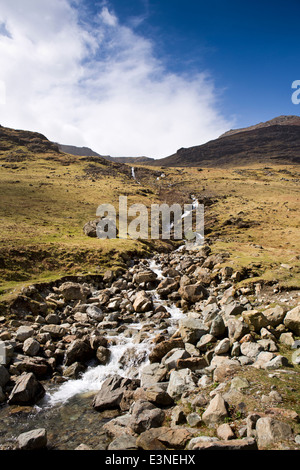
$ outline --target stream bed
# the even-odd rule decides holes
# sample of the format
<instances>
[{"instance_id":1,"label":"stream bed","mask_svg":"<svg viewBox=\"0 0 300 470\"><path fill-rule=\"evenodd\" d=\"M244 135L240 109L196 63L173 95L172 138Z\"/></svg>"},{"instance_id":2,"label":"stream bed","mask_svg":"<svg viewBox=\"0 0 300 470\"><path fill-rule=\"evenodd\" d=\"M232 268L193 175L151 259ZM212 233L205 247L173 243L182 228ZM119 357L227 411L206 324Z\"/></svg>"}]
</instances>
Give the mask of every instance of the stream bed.
<instances>
[{"instance_id":1,"label":"stream bed","mask_svg":"<svg viewBox=\"0 0 300 470\"><path fill-rule=\"evenodd\" d=\"M100 450L106 448L108 443L106 433L101 429L105 423L121 413L117 410L109 410L99 413L92 406L94 396L100 389L103 382L111 375L119 375L130 378L138 378L142 368L149 363L148 357L153 345L152 339L161 332L154 325L150 316L149 320L145 319L140 323L129 323L127 328L123 332L116 335L112 332L107 331L110 344L110 361L105 365L92 365L77 379L70 379L61 384L55 384L43 383L46 393L43 399L34 406L4 405L0 407L0 449L11 449L15 448L17 438L21 433L40 428L46 428L50 448L61 450L72 450L83 443ZM155 290L146 292L152 297L154 306L163 305L170 315L166 322L168 326L168 333L175 332L178 321L183 315L181 309L166 301L160 299ZM161 267L153 261L149 261L149 268L157 275L158 279L163 279ZM141 328L145 331L144 336L138 338Z\"/></svg>"}]
</instances>

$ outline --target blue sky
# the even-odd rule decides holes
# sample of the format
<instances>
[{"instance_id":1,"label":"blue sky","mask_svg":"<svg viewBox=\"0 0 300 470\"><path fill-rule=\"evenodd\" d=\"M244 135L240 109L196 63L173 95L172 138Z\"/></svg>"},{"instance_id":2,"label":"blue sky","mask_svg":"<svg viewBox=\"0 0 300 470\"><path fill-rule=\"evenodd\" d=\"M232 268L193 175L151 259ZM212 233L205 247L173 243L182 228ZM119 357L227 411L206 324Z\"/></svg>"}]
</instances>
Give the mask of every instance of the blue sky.
<instances>
[{"instance_id":1,"label":"blue sky","mask_svg":"<svg viewBox=\"0 0 300 470\"><path fill-rule=\"evenodd\" d=\"M133 156L145 155L157 158L173 154L178 148L199 145L215 138L231 128L243 127L271 119L279 115L299 114L300 106L292 103L292 81L300 80L299 61L299 32L300 2L296 0L276 1L265 0L246 2L234 0L104 0L98 1L80 0L16 0L12 2L0 0L0 124L12 127L43 132L49 139L63 143L90 147L102 154Z\"/></svg>"},{"instance_id":2,"label":"blue sky","mask_svg":"<svg viewBox=\"0 0 300 470\"><path fill-rule=\"evenodd\" d=\"M111 2L117 14L125 21L138 14L145 18L138 30L155 41L157 55L164 59L169 68L178 72L188 73L197 70L207 70L213 78L217 89L221 94L219 103L223 113L229 118L235 117L237 126L241 127L263 121L282 114L299 114L300 109L291 102L291 83L296 79L300 79L300 52L299 48L300 34L300 2L296 0L254 0L250 2L238 0L212 0L208 1L194 0L135 0L129 1L115 0Z\"/></svg>"}]
</instances>

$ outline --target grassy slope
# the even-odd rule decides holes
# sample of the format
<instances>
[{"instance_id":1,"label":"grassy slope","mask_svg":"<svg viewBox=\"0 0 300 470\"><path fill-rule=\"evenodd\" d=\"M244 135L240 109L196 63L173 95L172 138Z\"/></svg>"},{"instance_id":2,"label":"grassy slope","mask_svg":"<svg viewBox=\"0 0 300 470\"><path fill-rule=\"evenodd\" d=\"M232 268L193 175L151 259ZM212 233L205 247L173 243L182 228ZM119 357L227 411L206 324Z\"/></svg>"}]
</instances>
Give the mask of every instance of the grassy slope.
<instances>
[{"instance_id":1,"label":"grassy slope","mask_svg":"<svg viewBox=\"0 0 300 470\"><path fill-rule=\"evenodd\" d=\"M129 204L136 202L148 203L155 200L155 195L151 196L143 192L143 187L122 172L109 174L109 168L97 163L97 177L85 174L90 163L81 159L73 159L71 164L67 166L68 157L60 159L52 155L40 155L14 164L4 164L1 169L1 180L0 191L1 203L0 210L1 228L0 271L2 292L17 285L21 282L55 277L66 274L83 273L88 271L103 272L106 268L120 265L120 255L124 253L143 252L148 247L144 243L131 240L101 240L88 237L82 232L85 223L96 218L96 208L103 203L111 203L117 206L119 194L128 195Z\"/></svg>"},{"instance_id":2,"label":"grassy slope","mask_svg":"<svg viewBox=\"0 0 300 470\"><path fill-rule=\"evenodd\" d=\"M198 170L194 168L186 168L179 170L173 179L177 181L177 189L183 187L201 198L205 195L219 198L206 213L206 227L212 228L208 236L212 243L213 252L225 251L231 255L229 262L236 268L252 267L254 277L252 280L278 281L282 286L300 288L300 189L300 166L275 166L266 168L262 165L254 165L246 168L206 169ZM234 223L230 225L227 220L239 219L243 222L248 222L248 227L240 227ZM172 169L173 175L177 170Z\"/></svg>"}]
</instances>

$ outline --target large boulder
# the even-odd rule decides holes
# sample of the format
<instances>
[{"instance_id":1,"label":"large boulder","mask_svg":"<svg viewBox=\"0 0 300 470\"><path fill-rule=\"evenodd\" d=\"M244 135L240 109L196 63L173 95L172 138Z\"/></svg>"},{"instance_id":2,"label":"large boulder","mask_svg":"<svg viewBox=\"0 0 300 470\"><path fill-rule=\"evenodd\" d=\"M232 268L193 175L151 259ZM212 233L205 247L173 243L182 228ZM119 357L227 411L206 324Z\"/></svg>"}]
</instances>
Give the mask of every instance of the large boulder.
<instances>
[{"instance_id":1,"label":"large boulder","mask_svg":"<svg viewBox=\"0 0 300 470\"><path fill-rule=\"evenodd\" d=\"M205 411L202 416L202 420L204 421L206 425L210 427L214 427L215 425L223 422L224 420L228 415L226 405L224 400L220 394L216 394L209 404L209 405Z\"/></svg>"},{"instance_id":2,"label":"large boulder","mask_svg":"<svg viewBox=\"0 0 300 470\"><path fill-rule=\"evenodd\" d=\"M11 362L9 370L11 375L19 375L25 372L28 373L33 373L37 378L41 378L45 376L49 371L49 364L46 358L35 356L37 357L31 357L20 354L15 354Z\"/></svg>"},{"instance_id":3,"label":"large boulder","mask_svg":"<svg viewBox=\"0 0 300 470\"><path fill-rule=\"evenodd\" d=\"M44 449L47 445L47 433L45 429L43 428L39 428L41 429L37 429L27 432L23 433L19 435L17 440L18 444L18 448L21 450L39 450Z\"/></svg>"},{"instance_id":4,"label":"large boulder","mask_svg":"<svg viewBox=\"0 0 300 470\"><path fill-rule=\"evenodd\" d=\"M45 325L41 328L40 332L43 333L49 333L52 339L57 340L55 339L59 339L66 335L67 331L66 328L61 325L56 325L52 324L54 325Z\"/></svg>"},{"instance_id":5,"label":"large boulder","mask_svg":"<svg viewBox=\"0 0 300 470\"><path fill-rule=\"evenodd\" d=\"M135 312L140 313L144 313L149 311L153 309L153 304L151 298L147 295L145 291L140 291L136 296L133 305Z\"/></svg>"},{"instance_id":6,"label":"large boulder","mask_svg":"<svg viewBox=\"0 0 300 470\"><path fill-rule=\"evenodd\" d=\"M150 429L144 432L138 437L136 442L139 448L146 450L184 449L188 440L192 438L192 433L188 429L182 428L159 427L157 428Z\"/></svg>"},{"instance_id":7,"label":"large boulder","mask_svg":"<svg viewBox=\"0 0 300 470\"><path fill-rule=\"evenodd\" d=\"M156 291L158 295L162 298L167 298L167 296L173 292L177 292L179 284L179 282L170 277L169 277L162 280L157 287Z\"/></svg>"},{"instance_id":8,"label":"large boulder","mask_svg":"<svg viewBox=\"0 0 300 470\"><path fill-rule=\"evenodd\" d=\"M221 356L215 355L211 362L210 366L215 368L213 372L213 380L220 383L225 382L232 379L235 374L240 371L241 367L239 361L229 358L226 356Z\"/></svg>"},{"instance_id":9,"label":"large boulder","mask_svg":"<svg viewBox=\"0 0 300 470\"><path fill-rule=\"evenodd\" d=\"M263 311L264 316L267 318L269 326L275 327L282 323L286 314L287 309L286 308L279 305L274 306L276 307L271 307Z\"/></svg>"},{"instance_id":10,"label":"large boulder","mask_svg":"<svg viewBox=\"0 0 300 470\"><path fill-rule=\"evenodd\" d=\"M70 346L68 348L65 354L65 360L64 362L65 366L68 366L75 362L85 362L89 360L94 357L95 353L88 342L85 341L80 339L76 339L76 340L72 342Z\"/></svg>"},{"instance_id":11,"label":"large boulder","mask_svg":"<svg viewBox=\"0 0 300 470\"><path fill-rule=\"evenodd\" d=\"M66 301L76 300L80 300L84 301L87 297L90 292L90 290L82 285L78 283L72 282L64 282L58 289L61 294Z\"/></svg>"},{"instance_id":12,"label":"large boulder","mask_svg":"<svg viewBox=\"0 0 300 470\"><path fill-rule=\"evenodd\" d=\"M157 280L157 276L153 271L149 270L144 270L146 271L137 272L133 277L133 282L137 284L147 283L149 282L151 283L156 281Z\"/></svg>"},{"instance_id":13,"label":"large boulder","mask_svg":"<svg viewBox=\"0 0 300 470\"><path fill-rule=\"evenodd\" d=\"M258 332L263 328L267 327L269 323L267 318L265 317L263 313L258 311L259 310L247 310L242 312L242 316L244 321L249 325L249 328L257 332Z\"/></svg>"},{"instance_id":14,"label":"large boulder","mask_svg":"<svg viewBox=\"0 0 300 470\"><path fill-rule=\"evenodd\" d=\"M229 318L226 323L226 324L228 331L228 336L231 342L232 343L233 343L240 340L243 336L249 332L249 327L246 322L239 320L241 319L233 318Z\"/></svg>"},{"instance_id":15,"label":"large boulder","mask_svg":"<svg viewBox=\"0 0 300 470\"><path fill-rule=\"evenodd\" d=\"M206 288L204 287L202 283L195 283L197 284L193 284L185 285L181 286L178 291L182 299L192 304L204 299L208 298L208 292Z\"/></svg>"},{"instance_id":16,"label":"large boulder","mask_svg":"<svg viewBox=\"0 0 300 470\"><path fill-rule=\"evenodd\" d=\"M135 433L140 434L145 431L149 429L159 427L161 426L165 416L165 414L162 410L151 403L147 401L141 400L137 400L134 404L131 409L131 418L130 427Z\"/></svg>"},{"instance_id":17,"label":"large boulder","mask_svg":"<svg viewBox=\"0 0 300 470\"><path fill-rule=\"evenodd\" d=\"M134 380L124 378L118 375L114 375L106 379L102 385L100 390L95 396L93 402L93 407L98 411L103 411L109 409L118 409L122 400L124 392L129 389L134 390L139 384Z\"/></svg>"},{"instance_id":18,"label":"large boulder","mask_svg":"<svg viewBox=\"0 0 300 470\"><path fill-rule=\"evenodd\" d=\"M155 345L154 349L153 349L149 355L149 359L151 363L160 362L161 359L169 352L173 349L182 348L184 347L184 343L182 339L180 338L171 338L169 339L161 342Z\"/></svg>"},{"instance_id":19,"label":"large boulder","mask_svg":"<svg viewBox=\"0 0 300 470\"><path fill-rule=\"evenodd\" d=\"M98 322L100 322L104 320L105 315L100 308L95 305L91 305L87 308L86 313L89 318Z\"/></svg>"},{"instance_id":20,"label":"large boulder","mask_svg":"<svg viewBox=\"0 0 300 470\"><path fill-rule=\"evenodd\" d=\"M258 419L256 423L256 428L258 447L263 448L273 444L277 442L291 438L293 433L291 426L287 423L285 423L270 417L263 417Z\"/></svg>"},{"instance_id":21,"label":"large boulder","mask_svg":"<svg viewBox=\"0 0 300 470\"><path fill-rule=\"evenodd\" d=\"M192 448L194 450L210 450L214 451L221 450L239 450L237 451L246 450L258 450L256 442L254 438L246 438L242 439L235 439L207 441L200 441L195 444Z\"/></svg>"},{"instance_id":22,"label":"large boulder","mask_svg":"<svg viewBox=\"0 0 300 470\"><path fill-rule=\"evenodd\" d=\"M192 373L190 369L181 369L177 371L175 370L171 371L169 382L167 390L168 395L175 400L180 398L183 393L194 390L196 386L195 387L195 382Z\"/></svg>"},{"instance_id":23,"label":"large boulder","mask_svg":"<svg viewBox=\"0 0 300 470\"><path fill-rule=\"evenodd\" d=\"M97 225L99 221L98 219L96 220L90 221L85 224L83 228L83 232L86 233L84 234L90 237L95 238L97 237Z\"/></svg>"},{"instance_id":24,"label":"large boulder","mask_svg":"<svg viewBox=\"0 0 300 470\"><path fill-rule=\"evenodd\" d=\"M45 394L45 390L42 384L38 381L33 373L29 373L22 375L18 378L12 391L9 397L8 402L11 406L13 404L24 405L32 405L37 403Z\"/></svg>"},{"instance_id":25,"label":"large boulder","mask_svg":"<svg viewBox=\"0 0 300 470\"><path fill-rule=\"evenodd\" d=\"M168 369L163 365L159 363L154 363L144 366L140 373L141 383L142 386L150 386L158 384L160 382L164 381L166 376L168 372Z\"/></svg>"},{"instance_id":26,"label":"large boulder","mask_svg":"<svg viewBox=\"0 0 300 470\"><path fill-rule=\"evenodd\" d=\"M298 336L300 336L300 305L299 305L288 312L287 313L284 319L284 323L287 328L293 332Z\"/></svg>"},{"instance_id":27,"label":"large boulder","mask_svg":"<svg viewBox=\"0 0 300 470\"><path fill-rule=\"evenodd\" d=\"M27 339L33 336L34 335L34 331L32 327L23 325L19 327L16 333L16 338L15 336L16 341L24 342Z\"/></svg>"},{"instance_id":28,"label":"large boulder","mask_svg":"<svg viewBox=\"0 0 300 470\"><path fill-rule=\"evenodd\" d=\"M189 343L196 344L202 335L209 333L210 328L199 319L190 317L185 317L179 321L179 332L184 343Z\"/></svg>"},{"instance_id":29,"label":"large boulder","mask_svg":"<svg viewBox=\"0 0 300 470\"><path fill-rule=\"evenodd\" d=\"M40 345L38 341L33 338L28 338L24 341L23 346L23 351L26 355L30 356L34 356L37 355L40 349Z\"/></svg>"}]
</instances>

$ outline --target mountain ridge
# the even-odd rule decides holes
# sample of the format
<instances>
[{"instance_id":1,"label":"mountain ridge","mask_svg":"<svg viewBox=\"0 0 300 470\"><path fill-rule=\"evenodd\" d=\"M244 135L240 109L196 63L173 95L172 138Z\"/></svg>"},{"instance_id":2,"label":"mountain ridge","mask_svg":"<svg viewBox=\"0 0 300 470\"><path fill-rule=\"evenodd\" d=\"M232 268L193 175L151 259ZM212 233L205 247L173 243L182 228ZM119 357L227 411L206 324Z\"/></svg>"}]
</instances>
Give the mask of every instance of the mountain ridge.
<instances>
[{"instance_id":1,"label":"mountain ridge","mask_svg":"<svg viewBox=\"0 0 300 470\"><path fill-rule=\"evenodd\" d=\"M263 122L243 128L233 129L230 130L219 136L219 139L228 136L247 131L254 130L261 128L268 127L275 125L295 125L300 126L300 117L295 115L281 115L265 122Z\"/></svg>"},{"instance_id":2,"label":"mountain ridge","mask_svg":"<svg viewBox=\"0 0 300 470\"><path fill-rule=\"evenodd\" d=\"M207 167L214 166L243 165L251 163L272 163L295 164L300 163L300 117L296 116L280 116L270 121L246 128L229 131L218 138L201 145L180 149L174 154L164 158L155 161L149 164L157 166L181 167L192 166L203 166Z\"/></svg>"},{"instance_id":3,"label":"mountain ridge","mask_svg":"<svg viewBox=\"0 0 300 470\"><path fill-rule=\"evenodd\" d=\"M296 164L300 163L300 117L295 115L286 116L282 115L265 122L243 128L229 130L217 138L203 144L187 148L181 148L175 153L164 158L156 159L144 156L136 157L112 157L108 155L101 155L88 147L79 147L51 142L43 134L31 131L8 128L0 125L0 152L8 152L17 145L23 150L29 153L45 153L66 154L81 157L88 157L120 164L176 167L197 166L211 167L218 166L242 165L252 163L273 163ZM10 158L17 158L14 154Z\"/></svg>"}]
</instances>

